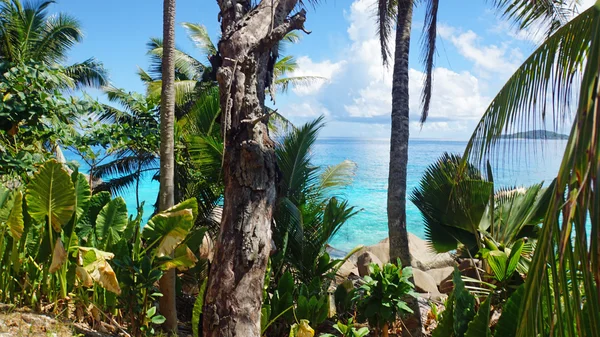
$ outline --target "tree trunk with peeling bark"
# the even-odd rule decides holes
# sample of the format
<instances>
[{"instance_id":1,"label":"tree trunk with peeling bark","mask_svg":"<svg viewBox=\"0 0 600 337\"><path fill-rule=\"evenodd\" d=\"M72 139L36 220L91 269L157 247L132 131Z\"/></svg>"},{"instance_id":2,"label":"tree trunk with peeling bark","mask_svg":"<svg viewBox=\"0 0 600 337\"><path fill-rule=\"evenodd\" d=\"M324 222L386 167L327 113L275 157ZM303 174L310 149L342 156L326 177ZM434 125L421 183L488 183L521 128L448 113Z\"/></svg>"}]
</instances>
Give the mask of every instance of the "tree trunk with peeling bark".
<instances>
[{"instance_id":1,"label":"tree trunk with peeling bark","mask_svg":"<svg viewBox=\"0 0 600 337\"><path fill-rule=\"evenodd\" d=\"M399 257L403 267L411 266L411 259L408 242L408 235L406 223L406 198L409 131L409 53L413 6L413 0L399 0L398 4L395 53L392 88L392 105L391 122L390 155L387 208L390 252L390 259L394 264ZM405 323L411 335L415 337L422 335L422 326L418 303L414 298L410 297L406 300L414 313Z\"/></svg>"},{"instance_id":2,"label":"tree trunk with peeling bark","mask_svg":"<svg viewBox=\"0 0 600 337\"><path fill-rule=\"evenodd\" d=\"M174 56L175 44L175 0L164 0L163 17L163 35L162 82L160 118L160 135L161 139L160 154L160 175L159 208L160 212L174 206L174 132L175 98ZM165 272L159 281L159 285L162 296L159 301L159 311L166 319L162 327L168 331L177 331L177 319L175 285L176 281L175 268Z\"/></svg>"},{"instance_id":3,"label":"tree trunk with peeling bark","mask_svg":"<svg viewBox=\"0 0 600 337\"><path fill-rule=\"evenodd\" d=\"M220 62L217 77L220 90L222 132L225 145L223 162L224 190L224 206L220 232L210 273L203 314L203 324L204 336L225 337L260 336L260 319L264 278L271 247L271 223L277 195L276 188L278 172L273 142L268 135L268 115L264 105L266 89L272 84L274 63L277 58L277 43L290 31L303 28L306 13L304 9L290 17L291 12L297 4L297 0L263 0L254 8L249 0L237 1L219 0L222 36L218 45Z\"/></svg>"}]
</instances>

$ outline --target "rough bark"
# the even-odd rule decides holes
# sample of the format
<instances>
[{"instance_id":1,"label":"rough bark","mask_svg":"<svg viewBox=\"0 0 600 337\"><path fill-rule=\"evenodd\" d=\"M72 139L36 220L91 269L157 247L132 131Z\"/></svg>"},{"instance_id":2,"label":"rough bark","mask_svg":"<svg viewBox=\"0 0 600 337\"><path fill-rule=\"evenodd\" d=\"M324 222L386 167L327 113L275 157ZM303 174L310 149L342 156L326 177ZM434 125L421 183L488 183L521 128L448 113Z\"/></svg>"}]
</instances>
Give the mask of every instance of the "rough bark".
<instances>
[{"instance_id":1,"label":"rough bark","mask_svg":"<svg viewBox=\"0 0 600 337\"><path fill-rule=\"evenodd\" d=\"M409 129L409 53L413 6L413 0L399 0L398 5L398 12L392 88L392 102L389 175L388 184L388 197L387 204L390 256L392 263L400 258L403 267L411 265L406 222L406 199ZM418 302L412 298L407 298L408 304L415 313L405 323L412 337L421 336L422 332Z\"/></svg>"},{"instance_id":2,"label":"rough bark","mask_svg":"<svg viewBox=\"0 0 600 337\"><path fill-rule=\"evenodd\" d=\"M218 45L221 65L217 72L217 80L220 88L222 133L225 144L223 164L224 189L224 205L220 232L210 273L205 302L203 322L204 337L217 336L221 337L260 336L260 316L264 278L271 246L271 230L272 216L276 200L276 185L278 173L273 143L268 134L268 117L264 106L265 90L269 85L273 61L276 56L277 43L290 31L303 28L305 10L288 17L298 0L264 0L253 8L249 0L235 2L220 0L222 37Z\"/></svg>"},{"instance_id":3,"label":"rough bark","mask_svg":"<svg viewBox=\"0 0 600 337\"><path fill-rule=\"evenodd\" d=\"M163 17L163 36L162 81L160 120L160 135L161 139L160 154L160 179L159 202L159 210L166 210L174 205L174 131L175 97L174 54L175 46L175 0L164 0ZM171 269L165 273L159 281L159 285L162 296L159 301L159 311L166 319L162 327L169 331L177 331L177 320L175 286L175 269Z\"/></svg>"}]
</instances>

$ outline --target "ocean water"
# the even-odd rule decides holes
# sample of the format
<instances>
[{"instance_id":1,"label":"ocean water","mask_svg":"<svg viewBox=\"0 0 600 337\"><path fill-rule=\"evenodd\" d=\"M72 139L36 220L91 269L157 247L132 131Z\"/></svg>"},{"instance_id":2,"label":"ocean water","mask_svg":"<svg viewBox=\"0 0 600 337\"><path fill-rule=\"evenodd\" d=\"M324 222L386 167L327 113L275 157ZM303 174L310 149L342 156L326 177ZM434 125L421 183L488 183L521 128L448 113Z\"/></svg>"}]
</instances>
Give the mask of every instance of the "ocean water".
<instances>
[{"instance_id":1,"label":"ocean water","mask_svg":"<svg viewBox=\"0 0 600 337\"><path fill-rule=\"evenodd\" d=\"M330 244L337 249L348 251L360 244L368 245L376 243L387 237L387 218L386 209L389 156L389 140L376 139L323 138L317 141L312 151L312 160L314 164L322 166L334 165L344 160L350 160L358 164L354 183L339 192L352 205L361 211L346 223L332 239ZM558 170L566 142L558 140L537 141L527 140L512 141L505 154L492 163L496 188L503 186L526 186L543 181L547 184L554 178ZM407 197L418 184L426 168L437 160L444 152L462 154L467 143L463 141L411 140L409 146ZM151 176L147 176L140 185L140 199L145 201L144 214L145 219L152 214L158 191L158 183L151 180ZM422 217L417 208L409 201L407 205L407 226L409 231L420 237L424 235ZM132 189L122 194L127 203L128 210L132 213L136 211L135 191ZM68 159L77 159L71 155L67 155ZM85 173L86 167L80 168Z\"/></svg>"}]
</instances>

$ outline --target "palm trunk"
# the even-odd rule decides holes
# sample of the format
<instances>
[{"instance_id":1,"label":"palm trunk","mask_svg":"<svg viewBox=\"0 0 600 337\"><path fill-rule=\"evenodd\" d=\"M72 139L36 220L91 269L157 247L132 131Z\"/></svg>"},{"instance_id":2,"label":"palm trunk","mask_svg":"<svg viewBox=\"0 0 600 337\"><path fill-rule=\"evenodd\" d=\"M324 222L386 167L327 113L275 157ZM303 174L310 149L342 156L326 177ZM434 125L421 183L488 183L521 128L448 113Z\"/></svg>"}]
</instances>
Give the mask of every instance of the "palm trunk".
<instances>
[{"instance_id":1,"label":"palm trunk","mask_svg":"<svg viewBox=\"0 0 600 337\"><path fill-rule=\"evenodd\" d=\"M163 47L162 70L161 114L160 123L161 140L160 153L160 177L159 210L162 211L174 206L174 113L175 107L174 74L175 0L164 0L163 19ZM177 316L175 299L175 269L171 269L165 273L159 282L160 290L163 296L159 299L160 312L166 319L163 327L169 331L177 331Z\"/></svg>"},{"instance_id":2,"label":"palm trunk","mask_svg":"<svg viewBox=\"0 0 600 337\"><path fill-rule=\"evenodd\" d=\"M302 28L305 17L304 10L289 18L289 13L297 5L297 0L264 0L253 9L251 15L246 15L252 6L249 0L233 2L222 0L218 2L221 9L222 38L219 44L219 53L223 63L217 72L221 98L221 115L222 132L225 145L223 162L224 190L224 204L220 232L216 245L214 260L211 265L203 315L203 335L207 337L223 337L260 336L260 322L264 277L271 248L271 226L276 197L276 185L278 173L273 143L268 134L268 116L264 107L265 91L271 80L269 73L276 55L277 43L291 30Z\"/></svg>"},{"instance_id":3,"label":"palm trunk","mask_svg":"<svg viewBox=\"0 0 600 337\"><path fill-rule=\"evenodd\" d=\"M399 0L398 5L398 13L396 34L395 57L393 74L391 126L390 155L387 208L390 252L390 259L394 264L399 257L403 267L411 265L406 222L406 199L409 129L409 53L413 6L413 0ZM414 337L421 336L421 323L418 302L412 296L406 300L415 313L405 322L410 334Z\"/></svg>"}]
</instances>

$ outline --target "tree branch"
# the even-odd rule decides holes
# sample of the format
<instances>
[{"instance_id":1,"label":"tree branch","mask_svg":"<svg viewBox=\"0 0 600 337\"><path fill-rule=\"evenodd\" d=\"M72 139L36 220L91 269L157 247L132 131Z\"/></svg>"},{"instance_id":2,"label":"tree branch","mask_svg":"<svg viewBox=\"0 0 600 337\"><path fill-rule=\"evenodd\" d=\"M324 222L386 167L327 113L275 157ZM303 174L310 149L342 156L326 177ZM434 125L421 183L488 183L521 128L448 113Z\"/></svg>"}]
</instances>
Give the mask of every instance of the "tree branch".
<instances>
[{"instance_id":1,"label":"tree branch","mask_svg":"<svg viewBox=\"0 0 600 337\"><path fill-rule=\"evenodd\" d=\"M294 30L300 30L308 34L312 33L304 28L304 23L306 20L306 9L301 9L300 11L273 29L271 31L263 40L260 47L263 48L270 48L276 43L280 41L290 32Z\"/></svg>"}]
</instances>

